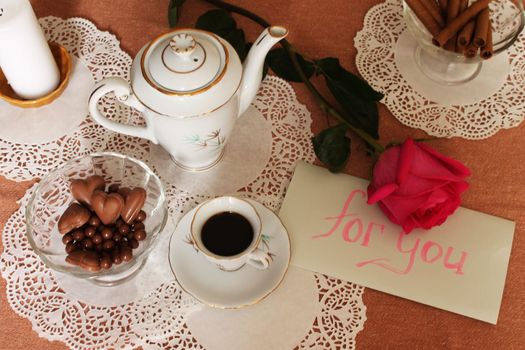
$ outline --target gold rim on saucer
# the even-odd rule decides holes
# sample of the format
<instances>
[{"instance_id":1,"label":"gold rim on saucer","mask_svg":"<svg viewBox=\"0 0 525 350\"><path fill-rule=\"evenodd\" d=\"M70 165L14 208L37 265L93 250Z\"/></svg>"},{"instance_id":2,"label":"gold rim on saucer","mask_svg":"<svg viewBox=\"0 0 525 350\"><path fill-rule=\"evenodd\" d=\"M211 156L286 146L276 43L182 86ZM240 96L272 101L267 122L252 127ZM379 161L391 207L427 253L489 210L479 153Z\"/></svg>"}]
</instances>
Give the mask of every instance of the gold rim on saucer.
<instances>
[{"instance_id":1,"label":"gold rim on saucer","mask_svg":"<svg viewBox=\"0 0 525 350\"><path fill-rule=\"evenodd\" d=\"M13 91L1 69L0 70L0 98L15 106L23 108L37 108L51 103L61 95L67 86L72 70L72 65L71 58L67 50L62 46L53 42L49 42L50 49L56 62L60 72L60 82L58 87L53 91L47 95L37 99L31 100L26 100L21 98Z\"/></svg>"}]
</instances>

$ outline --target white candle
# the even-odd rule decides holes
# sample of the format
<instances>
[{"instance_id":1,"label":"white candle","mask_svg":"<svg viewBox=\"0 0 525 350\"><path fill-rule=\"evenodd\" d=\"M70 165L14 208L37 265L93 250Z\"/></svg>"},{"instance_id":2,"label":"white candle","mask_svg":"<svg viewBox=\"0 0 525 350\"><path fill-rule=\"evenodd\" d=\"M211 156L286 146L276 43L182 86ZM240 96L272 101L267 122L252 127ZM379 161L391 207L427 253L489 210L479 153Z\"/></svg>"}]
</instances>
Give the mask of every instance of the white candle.
<instances>
[{"instance_id":1,"label":"white candle","mask_svg":"<svg viewBox=\"0 0 525 350\"><path fill-rule=\"evenodd\" d=\"M42 30L28 0L0 0L0 67L15 92L24 99L35 99L46 95L53 91L59 84L60 74Z\"/></svg>"}]
</instances>

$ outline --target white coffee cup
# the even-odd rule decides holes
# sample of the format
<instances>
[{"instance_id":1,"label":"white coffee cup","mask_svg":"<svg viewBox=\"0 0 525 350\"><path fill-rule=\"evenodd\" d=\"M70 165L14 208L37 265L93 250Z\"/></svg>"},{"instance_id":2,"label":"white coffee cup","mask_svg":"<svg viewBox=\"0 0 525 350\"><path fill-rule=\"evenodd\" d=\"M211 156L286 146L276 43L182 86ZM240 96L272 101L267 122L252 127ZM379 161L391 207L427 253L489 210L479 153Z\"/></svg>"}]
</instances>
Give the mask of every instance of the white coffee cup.
<instances>
[{"instance_id":1,"label":"white coffee cup","mask_svg":"<svg viewBox=\"0 0 525 350\"><path fill-rule=\"evenodd\" d=\"M193 217L190 229L194 247L210 262L216 265L220 269L226 271L234 271L239 269L246 264L249 264L260 270L267 269L272 259L269 253L259 248L262 238L262 222L255 208L247 201L231 196L225 196L209 200L201 204L197 209ZM224 256L218 255L210 251L204 244L202 238L202 230L206 222L215 215L225 212L237 213L244 217L251 224L253 231L253 237L251 242L246 249L237 254L230 256Z\"/></svg>"}]
</instances>

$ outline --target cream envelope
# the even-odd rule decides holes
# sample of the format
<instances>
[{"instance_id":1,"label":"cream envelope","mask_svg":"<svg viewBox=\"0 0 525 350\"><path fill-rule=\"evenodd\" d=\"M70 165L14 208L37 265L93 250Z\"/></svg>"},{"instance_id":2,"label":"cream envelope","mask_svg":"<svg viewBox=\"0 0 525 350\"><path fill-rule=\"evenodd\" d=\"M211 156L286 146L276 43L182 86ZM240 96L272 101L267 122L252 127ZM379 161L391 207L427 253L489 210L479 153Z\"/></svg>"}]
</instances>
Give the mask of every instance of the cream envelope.
<instances>
[{"instance_id":1,"label":"cream envelope","mask_svg":"<svg viewBox=\"0 0 525 350\"><path fill-rule=\"evenodd\" d=\"M293 265L350 281L371 288L494 324L497 322L513 238L515 223L507 220L460 207L444 224L428 231L416 230L409 234L402 233L402 229L388 220L376 205L366 205L368 181L342 174L333 174L322 168L299 162L279 214L290 235Z\"/></svg>"}]
</instances>

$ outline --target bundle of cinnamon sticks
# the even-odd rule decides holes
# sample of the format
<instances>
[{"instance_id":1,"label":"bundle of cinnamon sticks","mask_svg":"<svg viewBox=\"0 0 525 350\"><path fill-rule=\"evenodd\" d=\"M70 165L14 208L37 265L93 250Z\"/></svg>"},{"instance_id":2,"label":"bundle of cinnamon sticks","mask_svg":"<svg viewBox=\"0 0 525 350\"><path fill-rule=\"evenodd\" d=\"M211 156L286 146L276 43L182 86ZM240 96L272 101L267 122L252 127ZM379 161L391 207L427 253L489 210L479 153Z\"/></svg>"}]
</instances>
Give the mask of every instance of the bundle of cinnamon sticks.
<instances>
[{"instance_id":1,"label":"bundle of cinnamon sticks","mask_svg":"<svg viewBox=\"0 0 525 350\"><path fill-rule=\"evenodd\" d=\"M447 50L464 54L467 57L471 58L479 54L484 59L488 59L492 57L493 53L492 30L488 5L491 0L478 0L469 5L469 0L405 0L407 4L427 29L432 35L434 44Z\"/></svg>"}]
</instances>

